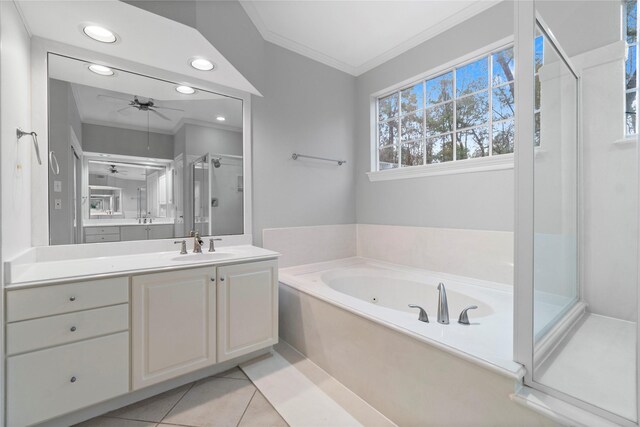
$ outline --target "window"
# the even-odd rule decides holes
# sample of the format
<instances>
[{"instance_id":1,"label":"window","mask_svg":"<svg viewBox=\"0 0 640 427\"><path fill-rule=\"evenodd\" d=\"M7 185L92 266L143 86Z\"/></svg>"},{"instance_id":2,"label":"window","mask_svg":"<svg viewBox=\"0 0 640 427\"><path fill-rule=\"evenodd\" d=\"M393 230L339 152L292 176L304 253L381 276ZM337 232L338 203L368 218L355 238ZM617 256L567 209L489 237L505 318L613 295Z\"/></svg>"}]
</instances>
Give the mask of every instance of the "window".
<instances>
[{"instance_id":1,"label":"window","mask_svg":"<svg viewBox=\"0 0 640 427\"><path fill-rule=\"evenodd\" d=\"M514 60L512 47L507 47L456 67L448 69L434 76L377 99L377 131L376 146L378 157L377 170L433 164L512 153L514 145Z\"/></svg>"},{"instance_id":2,"label":"window","mask_svg":"<svg viewBox=\"0 0 640 427\"><path fill-rule=\"evenodd\" d=\"M623 5L624 15L623 13L624 33L626 44L625 77L624 83L625 95L625 113L624 117L625 133L628 136L637 134L636 123L637 99L637 55L638 51L637 46L637 0L624 0Z\"/></svg>"},{"instance_id":3,"label":"window","mask_svg":"<svg viewBox=\"0 0 640 427\"><path fill-rule=\"evenodd\" d=\"M534 98L535 96L534 115L534 146L539 148L541 137L540 125L541 123L541 85L539 73L544 63L544 36L539 34L536 29L536 36L534 40L534 69L535 91Z\"/></svg>"}]
</instances>

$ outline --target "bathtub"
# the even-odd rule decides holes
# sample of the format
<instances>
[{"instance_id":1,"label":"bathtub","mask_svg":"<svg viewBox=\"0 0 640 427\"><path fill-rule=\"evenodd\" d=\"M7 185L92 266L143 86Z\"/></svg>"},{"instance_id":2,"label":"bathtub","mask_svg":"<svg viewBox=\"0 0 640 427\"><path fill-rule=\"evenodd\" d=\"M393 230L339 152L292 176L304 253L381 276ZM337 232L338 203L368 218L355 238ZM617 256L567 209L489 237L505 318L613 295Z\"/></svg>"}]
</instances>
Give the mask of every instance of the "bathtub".
<instances>
[{"instance_id":1,"label":"bathtub","mask_svg":"<svg viewBox=\"0 0 640 427\"><path fill-rule=\"evenodd\" d=\"M513 286L396 265L364 258L357 257L281 269L279 277L281 284L318 299L395 331L508 377L518 379L522 377L524 371L521 365L513 361ZM446 325L437 323L437 308L438 294L437 285L441 282L445 284L449 308L450 323ZM460 311L472 305L478 305L477 309L468 311L470 325L462 325L457 322ZM430 323L418 321L418 310L409 308L409 304L421 305L428 313Z\"/></svg>"}]
</instances>

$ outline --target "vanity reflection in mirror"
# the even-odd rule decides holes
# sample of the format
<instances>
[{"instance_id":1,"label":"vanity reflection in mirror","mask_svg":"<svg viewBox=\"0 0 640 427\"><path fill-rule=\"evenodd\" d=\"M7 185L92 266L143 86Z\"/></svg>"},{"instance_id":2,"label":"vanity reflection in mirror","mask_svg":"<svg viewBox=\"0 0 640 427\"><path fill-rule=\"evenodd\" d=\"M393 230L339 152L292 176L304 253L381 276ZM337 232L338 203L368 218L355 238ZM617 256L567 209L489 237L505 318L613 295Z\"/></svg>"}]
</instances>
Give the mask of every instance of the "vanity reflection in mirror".
<instances>
[{"instance_id":1,"label":"vanity reflection in mirror","mask_svg":"<svg viewBox=\"0 0 640 427\"><path fill-rule=\"evenodd\" d=\"M52 245L158 239L188 236L193 229L203 235L243 235L243 111L242 100L121 70L95 66L85 61L49 53L48 57L49 123L49 240Z\"/></svg>"}]
</instances>

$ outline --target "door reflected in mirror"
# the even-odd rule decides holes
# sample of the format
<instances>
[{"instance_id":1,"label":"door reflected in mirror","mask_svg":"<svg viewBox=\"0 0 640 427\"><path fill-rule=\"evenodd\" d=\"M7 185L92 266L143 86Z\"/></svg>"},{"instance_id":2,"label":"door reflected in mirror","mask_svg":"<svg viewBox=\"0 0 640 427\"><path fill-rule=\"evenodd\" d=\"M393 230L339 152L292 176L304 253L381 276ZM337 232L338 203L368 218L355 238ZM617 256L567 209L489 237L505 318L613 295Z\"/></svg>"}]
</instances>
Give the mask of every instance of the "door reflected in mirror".
<instances>
[{"instance_id":1,"label":"door reflected in mirror","mask_svg":"<svg viewBox=\"0 0 640 427\"><path fill-rule=\"evenodd\" d=\"M59 163L59 170L49 169L49 239L51 245L126 241L182 237L196 231L203 235L235 235L244 233L244 200L243 111L242 100L199 89L190 95L175 90L181 85L114 68L111 76L98 75L88 68L92 63L49 53L49 155Z\"/></svg>"}]
</instances>

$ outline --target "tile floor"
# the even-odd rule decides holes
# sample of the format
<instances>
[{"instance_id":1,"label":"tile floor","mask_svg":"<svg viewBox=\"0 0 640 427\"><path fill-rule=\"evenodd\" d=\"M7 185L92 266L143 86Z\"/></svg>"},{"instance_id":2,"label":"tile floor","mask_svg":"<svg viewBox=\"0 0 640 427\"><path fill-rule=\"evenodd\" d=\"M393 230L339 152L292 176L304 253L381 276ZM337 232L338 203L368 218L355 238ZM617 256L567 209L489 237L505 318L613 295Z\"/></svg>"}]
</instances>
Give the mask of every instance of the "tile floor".
<instances>
[{"instance_id":1,"label":"tile floor","mask_svg":"<svg viewBox=\"0 0 640 427\"><path fill-rule=\"evenodd\" d=\"M249 379L240 369L235 368L229 371L189 384L177 388L77 425L76 427L157 427L183 426L194 427L276 427L287 426L287 424Z\"/></svg>"}]
</instances>

